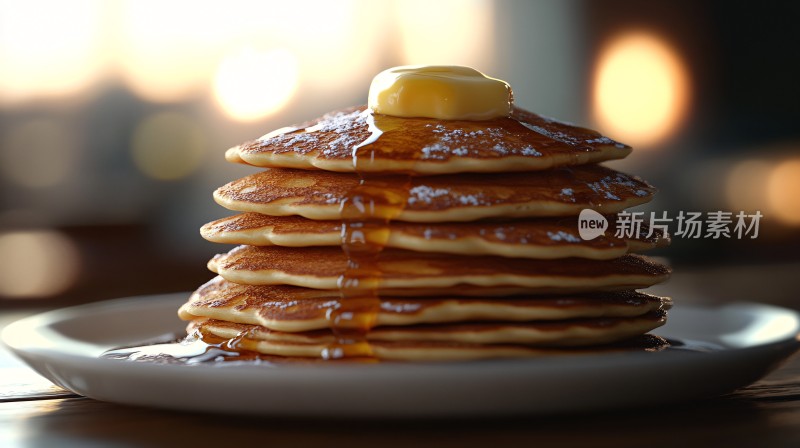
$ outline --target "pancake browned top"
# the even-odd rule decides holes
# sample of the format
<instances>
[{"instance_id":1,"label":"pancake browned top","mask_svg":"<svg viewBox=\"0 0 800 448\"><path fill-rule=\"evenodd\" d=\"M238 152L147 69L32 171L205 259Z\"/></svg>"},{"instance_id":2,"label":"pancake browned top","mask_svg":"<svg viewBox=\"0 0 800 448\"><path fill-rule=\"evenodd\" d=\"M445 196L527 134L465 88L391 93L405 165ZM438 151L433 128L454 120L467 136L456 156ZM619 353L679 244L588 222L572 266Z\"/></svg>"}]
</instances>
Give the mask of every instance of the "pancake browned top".
<instances>
[{"instance_id":1,"label":"pancake browned top","mask_svg":"<svg viewBox=\"0 0 800 448\"><path fill-rule=\"evenodd\" d=\"M666 321L666 311L659 310L635 316L571 319L547 321L515 322L472 322L437 324L422 324L399 327L382 327L374 328L365 335L367 339L408 340L431 340L425 337L425 333L432 334L459 333L468 335L472 333L496 332L511 329L528 329L543 333L552 332L562 332L571 328L580 327L584 329L606 329L628 322L656 322L658 327ZM239 330L231 333L232 337L244 331L252 330L250 336L265 340L270 340L306 343L322 340L326 342L335 342L334 334L329 328L295 333L277 331L262 327L253 329L250 325L218 320L209 320L212 324ZM405 333L414 334L415 338L391 337L386 339L385 335L401 335ZM604 343L608 341L599 342L595 343Z\"/></svg>"},{"instance_id":2,"label":"pancake browned top","mask_svg":"<svg viewBox=\"0 0 800 448\"><path fill-rule=\"evenodd\" d=\"M638 316L649 312L668 309L671 305L671 299L632 291L543 296L523 295L505 297L471 298L444 295L437 297L380 297L374 326L411 325L425 323L491 321L532 321L586 318ZM255 324L274 330L290 332L329 328L331 323L326 316L341 305L340 293L336 291L316 290L284 285L269 285L263 286L243 285L227 281L220 277L216 277L195 291L178 312L182 319L210 318L245 324ZM347 308L355 313L374 311L360 301L361 306Z\"/></svg>"},{"instance_id":3,"label":"pancake browned top","mask_svg":"<svg viewBox=\"0 0 800 448\"><path fill-rule=\"evenodd\" d=\"M444 288L460 285L493 286L555 287L569 290L606 289L632 289L649 286L665 280L670 272L668 268L638 255L628 255L612 260L592 260L577 258L553 260L519 259L491 256L455 257L448 254L424 253L392 249L382 251L375 266L380 273L379 288ZM247 284L287 284L312 288L336 290L340 276L346 272L347 258L343 251L336 247L321 247L299 248L240 246L225 254L217 255L209 263L209 269L233 282Z\"/></svg>"},{"instance_id":4,"label":"pancake browned top","mask_svg":"<svg viewBox=\"0 0 800 448\"><path fill-rule=\"evenodd\" d=\"M560 322L500 323L476 323L436 325L432 326L384 327L375 329L367 334L365 340L354 344L338 344L333 334L328 330L294 333L277 332L257 326L239 324L216 320L195 320L186 328L190 333L214 336L230 340L235 338L235 347L239 350L252 351L271 355L332 358L345 357L372 357L382 359L435 360L472 359L486 357L533 356L545 353L527 352L535 347L567 347L609 344L641 335L666 323L664 312L653 312L641 316L622 318L579 319Z\"/></svg>"},{"instance_id":5,"label":"pancake browned top","mask_svg":"<svg viewBox=\"0 0 800 448\"><path fill-rule=\"evenodd\" d=\"M518 108L514 109L511 116L484 121L454 120L439 120L428 118L402 118L370 113L363 106L330 113L318 119L297 126L279 129L256 140L230 149L225 156L230 161L265 167L297 168L347 172L355 172L353 154L357 150L358 170L364 172L411 172L419 174L439 174L465 172L501 172L542 170L561 166L592 163L623 158L630 153L630 147L612 140L594 131L540 116Z\"/></svg>"},{"instance_id":6,"label":"pancake browned top","mask_svg":"<svg viewBox=\"0 0 800 448\"><path fill-rule=\"evenodd\" d=\"M407 196L400 213L389 213L398 221L425 222L469 221L485 218L512 217L567 216L576 215L585 208L591 208L602 213L614 213L649 201L655 192L654 188L642 180L598 165L586 165L531 173L478 174L474 173L425 177L385 176L375 181L380 189L392 191L395 196ZM361 182L356 174L283 169L270 169L231 182L214 191L214 198L221 205L232 210L259 213L276 216L299 215L310 219L325 220L341 219L340 206ZM377 209L386 205L377 203Z\"/></svg>"},{"instance_id":7,"label":"pancake browned top","mask_svg":"<svg viewBox=\"0 0 800 448\"><path fill-rule=\"evenodd\" d=\"M561 218L541 218L533 220L463 222L457 223L413 223L393 221L386 225L389 235L383 243L388 247L427 252L436 252L469 255L495 255L526 258L556 258L577 257L597 259L607 259L616 258L630 252L635 252L668 245L670 240L657 229L650 230L644 222L635 238L617 238L612 230L592 240L583 240L579 235L577 218L565 217ZM203 237L212 242L264 246L274 245L292 247L327 246L341 246L342 221L317 221L297 216L276 217L254 213L245 213L213 221L203 226L200 231ZM606 216L610 229L616 229L616 216Z\"/></svg>"}]
</instances>

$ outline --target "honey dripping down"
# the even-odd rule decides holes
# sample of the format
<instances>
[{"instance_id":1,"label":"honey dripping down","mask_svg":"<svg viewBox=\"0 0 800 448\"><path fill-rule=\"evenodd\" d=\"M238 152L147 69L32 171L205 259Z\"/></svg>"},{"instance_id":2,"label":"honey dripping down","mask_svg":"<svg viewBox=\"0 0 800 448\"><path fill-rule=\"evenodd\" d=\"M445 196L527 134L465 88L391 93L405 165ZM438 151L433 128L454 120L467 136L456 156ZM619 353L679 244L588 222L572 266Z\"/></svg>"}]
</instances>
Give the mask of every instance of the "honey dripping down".
<instances>
[{"instance_id":1,"label":"honey dripping down","mask_svg":"<svg viewBox=\"0 0 800 448\"><path fill-rule=\"evenodd\" d=\"M353 148L352 155L354 169L360 180L358 186L350 190L340 204L341 228L341 246L347 259L347 265L337 282L340 297L337 304L329 310L326 316L335 341L322 350L321 356L326 359L361 357L372 357L373 353L367 339L370 329L375 325L380 308L379 288L383 275L379 262L380 255L387 243L390 235L389 223L402 213L409 195L411 176L407 174L393 175L364 172L372 160L372 146L384 132L393 127L391 118L375 114L368 109L364 111L371 136Z\"/></svg>"},{"instance_id":2,"label":"honey dripping down","mask_svg":"<svg viewBox=\"0 0 800 448\"><path fill-rule=\"evenodd\" d=\"M340 298L337 304L326 315L335 340L322 351L321 358L328 359L373 357L368 339L369 330L375 325L380 308L379 288L383 275L379 263L380 254L387 244L390 234L389 223L403 212L412 186L411 174L385 174L372 172L369 168L374 159L374 145L386 131L403 131L407 122L414 118L402 118L373 113L369 108L362 112L368 125L369 135L364 141L354 147L352 154L354 170L360 180L358 186L349 191L340 204L341 228L341 246L347 258L346 269L338 279ZM424 146L435 144L439 137L433 134L428 137L429 141L408 143ZM468 127L468 133L482 130L487 122L476 122ZM414 155L419 160L423 154L422 149Z\"/></svg>"}]
</instances>

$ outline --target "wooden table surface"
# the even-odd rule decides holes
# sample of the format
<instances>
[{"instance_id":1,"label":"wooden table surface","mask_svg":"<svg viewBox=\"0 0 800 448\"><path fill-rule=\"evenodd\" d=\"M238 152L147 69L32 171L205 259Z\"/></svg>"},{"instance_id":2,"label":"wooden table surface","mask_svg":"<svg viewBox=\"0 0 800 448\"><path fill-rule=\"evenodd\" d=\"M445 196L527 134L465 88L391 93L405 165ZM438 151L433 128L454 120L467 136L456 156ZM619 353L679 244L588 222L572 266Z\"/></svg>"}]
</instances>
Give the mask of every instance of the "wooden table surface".
<instances>
[{"instance_id":1,"label":"wooden table surface","mask_svg":"<svg viewBox=\"0 0 800 448\"><path fill-rule=\"evenodd\" d=\"M268 446L272 447L313 445L334 446L408 446L420 444L439 447L456 446L534 445L639 447L646 446L692 446L713 444L719 446L800 447L800 354L757 383L726 396L710 400L673 406L564 416L521 416L517 418L440 420L359 420L260 418L175 412L125 406L95 401L58 389L13 358L3 348L0 352L0 447L55 447L200 446ZM700 278L708 280L714 273L696 273L697 278L687 275L671 290L681 289ZM0 328L6 323L32 311L0 312ZM735 279L741 277L727 272L732 293L749 294L745 286L737 287ZM769 303L781 302L789 296L784 289L773 297L762 293ZM794 279L797 265L780 272Z\"/></svg>"},{"instance_id":2,"label":"wooden table surface","mask_svg":"<svg viewBox=\"0 0 800 448\"><path fill-rule=\"evenodd\" d=\"M752 386L718 399L662 408L551 417L530 416L511 419L374 421L262 418L210 415L137 408L101 402L69 394L37 399L16 398L0 400L0 447L187 446L191 443L207 446L261 445L278 447L316 445L331 446L412 446L421 442L434 446L493 446L511 444L515 446L542 444L629 447L716 444L721 447L736 446L800 446L800 357L796 357L780 369Z\"/></svg>"}]
</instances>

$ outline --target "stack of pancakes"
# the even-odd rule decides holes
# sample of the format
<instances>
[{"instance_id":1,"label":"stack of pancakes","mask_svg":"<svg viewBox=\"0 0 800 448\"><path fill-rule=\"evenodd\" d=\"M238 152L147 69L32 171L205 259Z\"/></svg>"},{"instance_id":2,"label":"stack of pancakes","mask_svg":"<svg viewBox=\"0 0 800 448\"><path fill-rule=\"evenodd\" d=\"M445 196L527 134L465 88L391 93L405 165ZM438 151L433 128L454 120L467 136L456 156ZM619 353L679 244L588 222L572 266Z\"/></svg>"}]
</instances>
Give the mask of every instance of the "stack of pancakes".
<instances>
[{"instance_id":1,"label":"stack of pancakes","mask_svg":"<svg viewBox=\"0 0 800 448\"><path fill-rule=\"evenodd\" d=\"M226 160L266 168L219 188L213 196L221 206L242 213L203 225L201 235L210 241L240 246L209 261L209 268L219 275L198 289L178 313L188 321L190 335L224 341L225 348L287 358L353 357L386 360L445 360L532 356L601 347L640 336L664 323L671 300L635 291L665 280L670 273L667 267L634 253L668 244L668 238L645 227L631 238L614 237L614 213L649 201L656 190L642 180L596 164L629 155L630 148L594 132L515 108L511 116L485 121L442 120L383 116L362 107L335 112L308 123L279 130L227 151ZM608 216L610 232L588 242L579 237L577 215L587 207Z\"/></svg>"}]
</instances>

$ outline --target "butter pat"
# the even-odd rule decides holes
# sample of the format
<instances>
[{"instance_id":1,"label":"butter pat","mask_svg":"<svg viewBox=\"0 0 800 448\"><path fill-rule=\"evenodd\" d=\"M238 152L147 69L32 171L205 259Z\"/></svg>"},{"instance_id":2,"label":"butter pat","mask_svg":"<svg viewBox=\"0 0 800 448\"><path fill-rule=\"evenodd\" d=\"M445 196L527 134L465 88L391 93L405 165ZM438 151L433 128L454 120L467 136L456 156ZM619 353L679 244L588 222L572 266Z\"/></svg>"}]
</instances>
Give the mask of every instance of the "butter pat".
<instances>
[{"instance_id":1,"label":"butter pat","mask_svg":"<svg viewBox=\"0 0 800 448\"><path fill-rule=\"evenodd\" d=\"M510 115L513 98L511 87L504 81L489 77L474 69L462 66L403 66L391 68L378 74L371 83L368 100L368 107L376 113L400 117L425 117L446 120L486 120Z\"/></svg>"}]
</instances>

